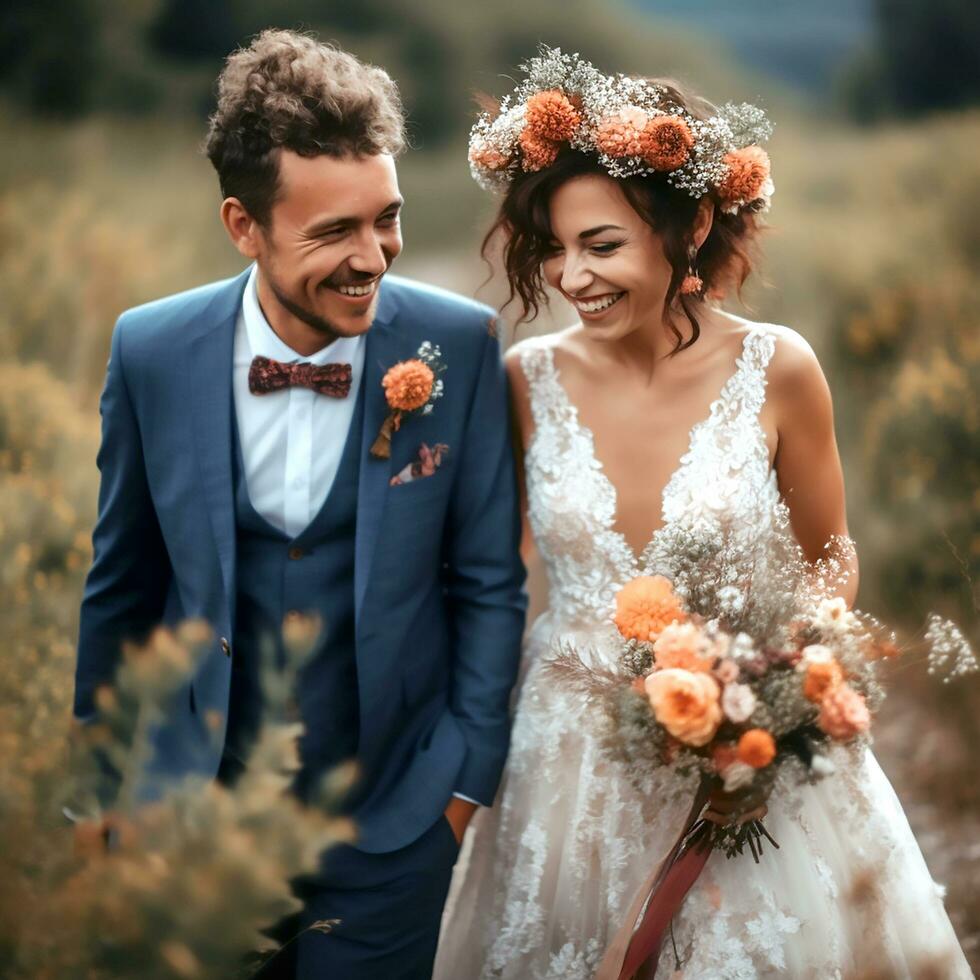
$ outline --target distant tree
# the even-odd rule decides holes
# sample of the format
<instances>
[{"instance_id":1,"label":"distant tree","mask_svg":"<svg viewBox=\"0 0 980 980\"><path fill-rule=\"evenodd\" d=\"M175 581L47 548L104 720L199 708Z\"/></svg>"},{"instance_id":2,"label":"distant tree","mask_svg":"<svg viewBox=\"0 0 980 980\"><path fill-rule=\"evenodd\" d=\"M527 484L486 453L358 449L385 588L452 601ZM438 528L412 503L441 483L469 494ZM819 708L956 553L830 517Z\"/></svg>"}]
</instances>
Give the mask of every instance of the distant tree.
<instances>
[{"instance_id":1,"label":"distant tree","mask_svg":"<svg viewBox=\"0 0 980 980\"><path fill-rule=\"evenodd\" d=\"M164 0L154 22L150 25L149 38L152 47L161 54L179 61L213 60L223 58L235 47L239 40L236 22L232 7L232 0L211 0L207 3L201 3L197 0Z\"/></svg>"},{"instance_id":2,"label":"distant tree","mask_svg":"<svg viewBox=\"0 0 980 980\"><path fill-rule=\"evenodd\" d=\"M96 11L88 0L6 0L0 7L0 86L13 101L40 113L65 116L81 115L89 108L100 57L100 41Z\"/></svg>"},{"instance_id":3,"label":"distant tree","mask_svg":"<svg viewBox=\"0 0 980 980\"><path fill-rule=\"evenodd\" d=\"M859 58L845 75L842 85L846 104L859 118L871 118L898 113L917 115L937 110L956 108L980 102L980 7L975 0L875 0L875 45Z\"/></svg>"}]
</instances>

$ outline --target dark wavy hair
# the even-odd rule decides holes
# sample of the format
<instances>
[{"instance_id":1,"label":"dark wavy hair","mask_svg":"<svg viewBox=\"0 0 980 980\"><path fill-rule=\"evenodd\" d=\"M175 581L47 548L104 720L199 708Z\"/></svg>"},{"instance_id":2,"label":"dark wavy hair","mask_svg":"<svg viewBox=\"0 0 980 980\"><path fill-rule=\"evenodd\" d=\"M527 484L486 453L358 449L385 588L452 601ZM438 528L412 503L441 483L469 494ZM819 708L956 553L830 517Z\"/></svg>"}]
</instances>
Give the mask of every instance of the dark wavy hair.
<instances>
[{"instance_id":1,"label":"dark wavy hair","mask_svg":"<svg viewBox=\"0 0 980 980\"><path fill-rule=\"evenodd\" d=\"M237 197L252 217L267 227L279 188L279 152L283 147L308 158L322 154L338 157L349 155L399 154L405 147L404 115L397 86L382 69L363 63L351 55L299 32L269 29L256 36L249 46L230 55L218 80L217 109L210 118L204 149L217 172L223 197Z\"/></svg>"},{"instance_id":2,"label":"dark wavy hair","mask_svg":"<svg viewBox=\"0 0 980 980\"><path fill-rule=\"evenodd\" d=\"M519 299L523 308L518 322L532 321L548 301L541 266L548 255L554 238L550 221L550 202L557 189L575 177L594 174L611 178L595 155L564 147L553 164L537 172L519 173L508 187L495 220L484 240L482 253L487 262L498 238L503 240L503 260L510 290L507 304ZM669 185L663 173L616 180L631 207L659 236L672 273L663 311L663 321L677 341L672 355L694 344L701 333L694 301L679 292L689 266L688 250L700 200ZM697 256L697 270L707 295L722 296L734 287L738 294L753 268L752 251L762 226L757 215L747 208L729 215L716 206L712 227ZM685 95L676 83L660 79L649 80L667 90L669 100L696 117L704 119L716 112L710 104L695 96ZM686 341L669 314L676 298L693 330Z\"/></svg>"}]
</instances>

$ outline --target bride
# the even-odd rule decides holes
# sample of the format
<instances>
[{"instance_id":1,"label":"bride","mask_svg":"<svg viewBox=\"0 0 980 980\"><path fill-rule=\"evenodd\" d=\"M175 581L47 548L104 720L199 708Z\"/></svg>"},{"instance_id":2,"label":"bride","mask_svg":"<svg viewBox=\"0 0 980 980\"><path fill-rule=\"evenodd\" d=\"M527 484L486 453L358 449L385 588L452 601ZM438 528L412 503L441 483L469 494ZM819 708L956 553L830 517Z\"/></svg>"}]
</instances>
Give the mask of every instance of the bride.
<instances>
[{"instance_id":1,"label":"bride","mask_svg":"<svg viewBox=\"0 0 980 980\"><path fill-rule=\"evenodd\" d=\"M673 843L689 806L661 785L643 794L600 749L588 708L543 669L550 655L567 645L613 666L620 652L611 618L616 590L638 574L665 574L683 595L692 568L676 558L700 539L723 540L732 564L728 602L752 602L752 581L781 537L792 535L810 562L822 558L827 542L847 534L843 483L827 383L809 345L787 327L750 322L721 310L715 300L743 283L750 270L749 250L772 191L763 114L752 106L714 108L666 83L604 76L579 58L544 49L515 94L474 127L469 162L480 184L504 192L500 213L490 237L501 233L511 291L532 314L545 299L545 282L574 307L580 323L556 334L519 342L507 355L522 457L527 525L549 572L550 605L528 634L508 766L496 805L475 817L452 884L435 970L438 980L585 980L591 978L642 881ZM782 849L759 864L714 853L674 920L673 934L684 978L968 978L971 974L897 798L870 751L861 749L817 785L777 787L768 802L767 827ZM851 603L857 590L857 562L851 548L841 595ZM673 977L676 965L668 944L655 977ZM711 816L724 820L726 798L715 796Z\"/></svg>"}]
</instances>

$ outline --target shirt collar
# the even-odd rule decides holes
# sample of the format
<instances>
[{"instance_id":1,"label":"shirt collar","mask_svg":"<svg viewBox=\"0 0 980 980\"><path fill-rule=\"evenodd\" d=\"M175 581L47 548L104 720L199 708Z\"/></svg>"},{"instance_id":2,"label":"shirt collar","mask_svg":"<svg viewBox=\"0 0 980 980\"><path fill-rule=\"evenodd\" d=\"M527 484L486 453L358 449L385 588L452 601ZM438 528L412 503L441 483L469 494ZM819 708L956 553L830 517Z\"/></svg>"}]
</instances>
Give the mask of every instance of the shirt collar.
<instances>
[{"instance_id":1,"label":"shirt collar","mask_svg":"<svg viewBox=\"0 0 980 980\"><path fill-rule=\"evenodd\" d=\"M258 265L253 265L243 294L242 313L252 357L262 356L286 363L294 361L305 361L319 366L330 363L350 363L364 340L364 335L339 338L313 354L306 356L301 355L286 344L270 326L260 307L257 294L257 283Z\"/></svg>"}]
</instances>

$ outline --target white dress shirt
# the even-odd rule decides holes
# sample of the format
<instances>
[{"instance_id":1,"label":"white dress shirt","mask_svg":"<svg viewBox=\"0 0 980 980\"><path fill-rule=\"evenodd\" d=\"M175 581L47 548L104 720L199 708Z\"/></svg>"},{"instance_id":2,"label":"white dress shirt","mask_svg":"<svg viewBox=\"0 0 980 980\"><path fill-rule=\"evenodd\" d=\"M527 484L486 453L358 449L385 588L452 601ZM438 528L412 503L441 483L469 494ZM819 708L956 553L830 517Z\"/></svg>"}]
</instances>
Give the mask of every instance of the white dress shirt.
<instances>
[{"instance_id":1,"label":"white dress shirt","mask_svg":"<svg viewBox=\"0 0 980 980\"><path fill-rule=\"evenodd\" d=\"M306 358L293 350L271 329L259 305L256 285L257 267L252 268L244 293L235 333L233 364L233 386L236 416L250 502L258 513L276 527L293 537L299 535L319 512L334 482L351 423L364 364L364 335L338 339ZM249 369L254 356L264 356L281 362L304 361L320 366L330 363L351 363L352 381L349 395L342 399L320 394L301 386L259 395L250 393L248 382Z\"/></svg>"}]
</instances>

